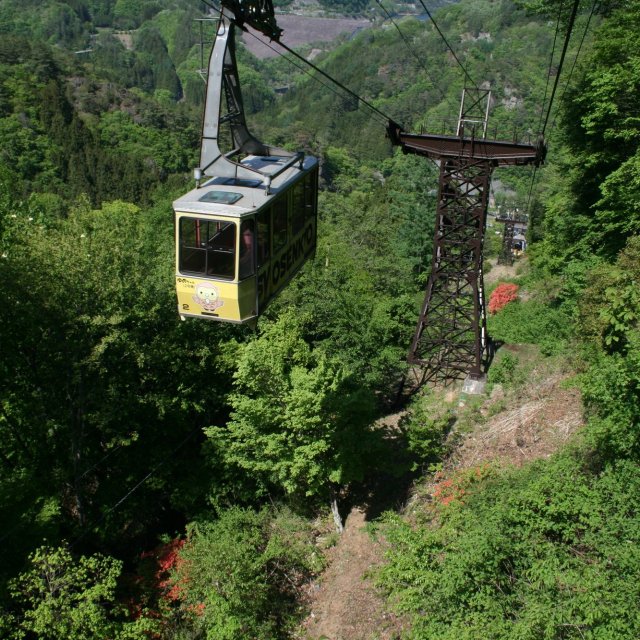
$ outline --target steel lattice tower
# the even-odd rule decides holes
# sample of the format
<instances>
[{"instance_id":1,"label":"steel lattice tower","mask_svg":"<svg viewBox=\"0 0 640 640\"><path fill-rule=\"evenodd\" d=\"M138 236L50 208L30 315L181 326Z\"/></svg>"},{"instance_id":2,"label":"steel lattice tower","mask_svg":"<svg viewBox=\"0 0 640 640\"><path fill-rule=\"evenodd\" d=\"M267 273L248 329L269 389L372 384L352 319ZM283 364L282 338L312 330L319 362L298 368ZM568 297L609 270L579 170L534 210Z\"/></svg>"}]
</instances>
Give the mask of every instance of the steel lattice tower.
<instances>
[{"instance_id":1,"label":"steel lattice tower","mask_svg":"<svg viewBox=\"0 0 640 640\"><path fill-rule=\"evenodd\" d=\"M488 106L490 101L489 90L464 90L456 135L406 134L394 123L389 124L389 135L393 143L401 146L404 152L426 156L440 163L438 199L431 270L423 303L408 358L419 370L419 383L440 381L446 383L464 376L481 377L488 353L488 343L482 269L483 249L490 180L494 167L506 165L542 164L546 150L542 141L535 145L486 139Z\"/></svg>"}]
</instances>

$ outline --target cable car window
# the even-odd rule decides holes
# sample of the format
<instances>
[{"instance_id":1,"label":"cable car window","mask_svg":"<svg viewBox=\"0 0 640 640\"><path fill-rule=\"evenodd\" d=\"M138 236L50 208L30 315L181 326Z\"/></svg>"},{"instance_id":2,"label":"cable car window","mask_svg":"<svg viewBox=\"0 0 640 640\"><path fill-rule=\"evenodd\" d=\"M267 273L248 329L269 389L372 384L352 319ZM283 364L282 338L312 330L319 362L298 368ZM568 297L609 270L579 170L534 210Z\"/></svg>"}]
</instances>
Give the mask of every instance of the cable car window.
<instances>
[{"instance_id":1,"label":"cable car window","mask_svg":"<svg viewBox=\"0 0 640 640\"><path fill-rule=\"evenodd\" d=\"M257 259L259 268L268 260L270 256L270 210L264 210L259 213L257 220Z\"/></svg>"},{"instance_id":2,"label":"cable car window","mask_svg":"<svg viewBox=\"0 0 640 640\"><path fill-rule=\"evenodd\" d=\"M233 279L235 274L235 256L236 234L236 226L233 222L215 221L209 221L209 235L207 251L207 275L227 279Z\"/></svg>"},{"instance_id":3,"label":"cable car window","mask_svg":"<svg viewBox=\"0 0 640 640\"><path fill-rule=\"evenodd\" d=\"M316 189L315 186L316 174L312 171L304 179L305 187L304 204L305 206L306 220L314 216L315 196Z\"/></svg>"},{"instance_id":4,"label":"cable car window","mask_svg":"<svg viewBox=\"0 0 640 640\"><path fill-rule=\"evenodd\" d=\"M198 199L202 202L220 204L234 204L240 200L243 197L241 193L222 191L214 190L206 193Z\"/></svg>"},{"instance_id":5,"label":"cable car window","mask_svg":"<svg viewBox=\"0 0 640 640\"><path fill-rule=\"evenodd\" d=\"M273 251L275 253L287 244L288 237L287 202L286 198L282 198L274 204L273 210Z\"/></svg>"},{"instance_id":6,"label":"cable car window","mask_svg":"<svg viewBox=\"0 0 640 640\"><path fill-rule=\"evenodd\" d=\"M240 240L239 279L241 280L254 274L255 270L255 229L254 220L250 219L242 222L240 233Z\"/></svg>"},{"instance_id":7,"label":"cable car window","mask_svg":"<svg viewBox=\"0 0 640 640\"><path fill-rule=\"evenodd\" d=\"M236 225L232 222L216 220L180 217L179 268L180 272L232 280L235 274L235 257Z\"/></svg>"},{"instance_id":8,"label":"cable car window","mask_svg":"<svg viewBox=\"0 0 640 640\"><path fill-rule=\"evenodd\" d=\"M305 209L304 205L305 197L305 186L303 181L300 181L294 186L292 196L293 203L292 206L292 232L293 236L296 236L303 230L305 222Z\"/></svg>"},{"instance_id":9,"label":"cable car window","mask_svg":"<svg viewBox=\"0 0 640 640\"><path fill-rule=\"evenodd\" d=\"M203 274L206 273L206 248L202 245L203 231L206 235L206 228L207 222L195 219L187 218L184 217L180 219L180 239L179 270L182 272L187 272Z\"/></svg>"}]
</instances>

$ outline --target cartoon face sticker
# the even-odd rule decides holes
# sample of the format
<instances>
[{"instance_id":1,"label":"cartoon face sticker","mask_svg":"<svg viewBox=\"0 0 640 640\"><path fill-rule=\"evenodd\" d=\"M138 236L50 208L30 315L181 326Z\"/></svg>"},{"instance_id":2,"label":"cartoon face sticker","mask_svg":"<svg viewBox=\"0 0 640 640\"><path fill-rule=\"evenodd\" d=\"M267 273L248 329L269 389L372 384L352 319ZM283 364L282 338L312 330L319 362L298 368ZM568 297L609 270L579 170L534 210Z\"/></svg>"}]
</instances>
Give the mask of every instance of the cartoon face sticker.
<instances>
[{"instance_id":1,"label":"cartoon face sticker","mask_svg":"<svg viewBox=\"0 0 640 640\"><path fill-rule=\"evenodd\" d=\"M197 303L202 306L205 311L214 311L225 303L219 299L219 293L217 287L208 283L199 283L196 287L196 295L193 296L193 300Z\"/></svg>"}]
</instances>

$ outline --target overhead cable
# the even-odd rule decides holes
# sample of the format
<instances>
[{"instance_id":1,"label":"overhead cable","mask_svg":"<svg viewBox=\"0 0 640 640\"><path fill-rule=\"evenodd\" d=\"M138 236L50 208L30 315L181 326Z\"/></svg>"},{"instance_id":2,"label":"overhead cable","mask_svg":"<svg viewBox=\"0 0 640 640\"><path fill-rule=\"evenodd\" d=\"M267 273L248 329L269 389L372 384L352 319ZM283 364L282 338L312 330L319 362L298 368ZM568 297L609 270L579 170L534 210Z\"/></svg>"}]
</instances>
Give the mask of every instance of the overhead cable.
<instances>
[{"instance_id":1,"label":"overhead cable","mask_svg":"<svg viewBox=\"0 0 640 640\"><path fill-rule=\"evenodd\" d=\"M460 67L467 78L476 89L480 89L478 86L473 79L469 74L464 66L457 56L455 52L449 43L430 12L427 8L423 0L420 0L421 5L425 11L439 34L452 54L457 63Z\"/></svg>"},{"instance_id":2,"label":"overhead cable","mask_svg":"<svg viewBox=\"0 0 640 640\"><path fill-rule=\"evenodd\" d=\"M305 58L278 39L273 37L272 41L276 42L280 47L327 79L348 94L369 108L370 110L381 118L381 124L386 127L387 123L393 120L366 100ZM206 0L202 0L204 4L217 13L222 14L221 10ZM253 34L252 35L261 42L273 50L278 51ZM291 63L293 62L285 57L282 53L277 52ZM313 75L311 77L320 83L320 80ZM244 27L241 28L246 32L251 33ZM326 84L322 83L325 88Z\"/></svg>"},{"instance_id":3,"label":"overhead cable","mask_svg":"<svg viewBox=\"0 0 640 640\"><path fill-rule=\"evenodd\" d=\"M571 68L560 99L560 104L563 103L566 92L570 85L571 79L581 52L582 47L585 41L587 33L589 29L591 21L596 9L599 4L599 0L594 0L581 40L579 44L578 49ZM552 124L552 129L555 123L558 113L556 110Z\"/></svg>"},{"instance_id":4,"label":"overhead cable","mask_svg":"<svg viewBox=\"0 0 640 640\"><path fill-rule=\"evenodd\" d=\"M414 57L440 95L442 100L446 99L445 95L431 75L431 74L428 68L423 62L409 42L406 36L400 29L397 23L394 21L392 16L382 4L380 0L376 0L377 3L398 32L405 43L407 48Z\"/></svg>"},{"instance_id":5,"label":"overhead cable","mask_svg":"<svg viewBox=\"0 0 640 640\"><path fill-rule=\"evenodd\" d=\"M560 29L561 19L564 6L564 0L559 5L558 13L556 22L556 26L549 63L548 70L543 99L540 111L540 117L538 127L538 131L540 131L542 127L542 123L545 111L547 96L552 72L557 40Z\"/></svg>"},{"instance_id":6,"label":"overhead cable","mask_svg":"<svg viewBox=\"0 0 640 640\"><path fill-rule=\"evenodd\" d=\"M85 477L92 471L102 464L102 463L113 455L125 446L123 442L107 452L103 457L91 466L84 471L79 477L78 475L77 481L81 480Z\"/></svg>"},{"instance_id":7,"label":"overhead cable","mask_svg":"<svg viewBox=\"0 0 640 640\"><path fill-rule=\"evenodd\" d=\"M275 41L289 53L305 63L339 87L344 91L365 105L374 113L381 117L386 127L386 123L392 119L370 103L340 82L296 52L287 45L278 40Z\"/></svg>"},{"instance_id":8,"label":"overhead cable","mask_svg":"<svg viewBox=\"0 0 640 640\"><path fill-rule=\"evenodd\" d=\"M200 425L191 431L175 448L156 465L126 493L106 511L103 514L99 519L91 523L90 526L94 527L100 524L144 484L163 466L170 460L173 459L174 455L192 438L201 430ZM87 526L84 532L79 535L70 546L72 548L86 536L90 529Z\"/></svg>"},{"instance_id":9,"label":"overhead cable","mask_svg":"<svg viewBox=\"0 0 640 640\"><path fill-rule=\"evenodd\" d=\"M568 25L562 52L549 104L544 124L542 128L541 135L544 136L549 119L560 77L565 58L572 32L580 2L580 0L574 0L572 9Z\"/></svg>"},{"instance_id":10,"label":"overhead cable","mask_svg":"<svg viewBox=\"0 0 640 640\"><path fill-rule=\"evenodd\" d=\"M100 524L123 503L145 483L181 449L189 440L195 436L198 431L201 431L201 427L196 427L174 448L150 471L129 490L98 519L89 524L94 527ZM19 521L0 537L0 544L26 523ZM84 532L79 535L70 546L72 548L88 534L88 527ZM85 474L91 470L90 468Z\"/></svg>"},{"instance_id":11,"label":"overhead cable","mask_svg":"<svg viewBox=\"0 0 640 640\"><path fill-rule=\"evenodd\" d=\"M565 58L579 6L580 0L574 0L565 38L562 52L555 80L546 115L544 124L540 134L543 138L548 123ZM579 53L587 33L591 19L596 7L598 0L594 0L589 18L570 72L570 78L578 58ZM527 210L529 209L536 177L537 173L537 167L535 167L530 185L526 206ZM568 85L568 80L563 93L563 98ZM558 20L561 18L559 14Z\"/></svg>"},{"instance_id":12,"label":"overhead cable","mask_svg":"<svg viewBox=\"0 0 640 640\"><path fill-rule=\"evenodd\" d=\"M530 215L530 205L532 197L533 190L536 178L538 166L536 164L533 171L526 203L525 208L528 215Z\"/></svg>"},{"instance_id":13,"label":"overhead cable","mask_svg":"<svg viewBox=\"0 0 640 640\"><path fill-rule=\"evenodd\" d=\"M252 31L245 31L259 42L273 51L280 56L290 64L295 67L303 73L313 79L339 97L342 98L343 96L336 88L313 75L311 71L302 65L287 57L280 51L258 36Z\"/></svg>"}]
</instances>

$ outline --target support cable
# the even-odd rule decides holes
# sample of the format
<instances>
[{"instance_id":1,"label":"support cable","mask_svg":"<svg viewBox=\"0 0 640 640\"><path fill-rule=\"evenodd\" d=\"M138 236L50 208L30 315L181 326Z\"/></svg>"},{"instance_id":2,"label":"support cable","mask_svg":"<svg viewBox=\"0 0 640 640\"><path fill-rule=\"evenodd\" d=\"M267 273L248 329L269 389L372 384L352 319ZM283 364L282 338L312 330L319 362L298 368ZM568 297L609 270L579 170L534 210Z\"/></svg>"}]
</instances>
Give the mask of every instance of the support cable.
<instances>
[{"instance_id":1,"label":"support cable","mask_svg":"<svg viewBox=\"0 0 640 640\"><path fill-rule=\"evenodd\" d=\"M121 443L109 451L99 460L91 466L84 471L77 479L77 481L84 479L90 472L94 470L98 467L105 461L125 446Z\"/></svg>"},{"instance_id":2,"label":"support cable","mask_svg":"<svg viewBox=\"0 0 640 640\"><path fill-rule=\"evenodd\" d=\"M530 205L532 197L532 194L536 178L538 166L536 164L533 171L526 203L525 208L527 215L530 215Z\"/></svg>"},{"instance_id":3,"label":"support cable","mask_svg":"<svg viewBox=\"0 0 640 640\"><path fill-rule=\"evenodd\" d=\"M568 25L562 52L550 100L543 128L542 127L541 136L544 136L549 119L560 77L565 58L572 32L580 2L580 0L574 0L571 14Z\"/></svg>"},{"instance_id":4,"label":"support cable","mask_svg":"<svg viewBox=\"0 0 640 640\"><path fill-rule=\"evenodd\" d=\"M599 0L594 0L579 46L571 68L560 99L561 105L564 101L565 95L570 85L571 79L579 58L581 50L586 38L587 33L589 29L592 18L599 4ZM559 112L555 112L551 127L553 129Z\"/></svg>"},{"instance_id":5,"label":"support cable","mask_svg":"<svg viewBox=\"0 0 640 640\"><path fill-rule=\"evenodd\" d=\"M174 458L175 454L192 438L201 430L200 425L191 431L175 448L156 465L111 507L98 519L85 527L85 531L78 536L69 546L73 548L89 533L90 527L95 527L99 525L143 485L163 466L170 460Z\"/></svg>"},{"instance_id":6,"label":"support cable","mask_svg":"<svg viewBox=\"0 0 640 640\"><path fill-rule=\"evenodd\" d=\"M414 57L440 95L442 100L446 99L445 95L433 78L427 66L423 62L409 42L407 38L386 8L382 4L380 0L376 0L376 2L392 24L394 26L405 43L407 48Z\"/></svg>"},{"instance_id":7,"label":"support cable","mask_svg":"<svg viewBox=\"0 0 640 640\"><path fill-rule=\"evenodd\" d=\"M202 428L198 427L189 432L185 438L166 456L111 507L96 520L86 527L84 532L79 535L69 546L72 548L86 536L89 530L89 526L95 527L100 524L133 494L177 453ZM8 538L20 528L28 523L22 522L18 522L0 537L0 544ZM101 464L112 454L119 450L124 445L120 445L111 451L99 461L82 474L81 478Z\"/></svg>"},{"instance_id":8,"label":"support cable","mask_svg":"<svg viewBox=\"0 0 640 640\"><path fill-rule=\"evenodd\" d=\"M340 98L344 96L330 84L327 83L318 78L310 71L302 65L287 57L280 51L248 29L246 32L247 33L259 42L273 51L279 56L280 56L290 64L306 75L317 82Z\"/></svg>"},{"instance_id":9,"label":"support cable","mask_svg":"<svg viewBox=\"0 0 640 640\"><path fill-rule=\"evenodd\" d=\"M540 134L543 138L548 123L564 61L568 47L579 5L580 0L574 0L571 14L568 25L562 52L557 73L548 107L544 125ZM569 77L570 78L578 58L579 53L587 33L591 19L596 7L598 0L594 0L591 12L576 55ZM533 172L526 204L526 210L529 211L534 186L537 174L537 165ZM568 86L568 80L564 87L563 98ZM557 116L557 112L554 118L554 123Z\"/></svg>"},{"instance_id":10,"label":"support cable","mask_svg":"<svg viewBox=\"0 0 640 640\"><path fill-rule=\"evenodd\" d=\"M198 431L202 431L199 425L191 431L177 446L154 467L111 507L99 518L89 526L95 527L100 524L145 483L181 449L189 440L195 436ZM26 523L19 521L0 537L0 543L2 543ZM89 530L87 526L84 532L79 535L70 546L71 549L81 540L86 536ZM99 464L106 458L103 458L100 462L95 465ZM117 450L115 448L109 455ZM88 469L85 474L92 470Z\"/></svg>"},{"instance_id":11,"label":"support cable","mask_svg":"<svg viewBox=\"0 0 640 640\"><path fill-rule=\"evenodd\" d=\"M538 127L538 131L542 130L542 125L545 109L547 96L549 87L556 47L557 40L560 29L561 18L564 5L564 0L563 0L559 6L553 43L549 64L543 99L540 112L540 117Z\"/></svg>"},{"instance_id":12,"label":"support cable","mask_svg":"<svg viewBox=\"0 0 640 640\"><path fill-rule=\"evenodd\" d=\"M343 84L293 50L287 45L278 40L277 39L278 44L293 56L305 63L339 87L347 93L369 108L372 112L380 117L385 127L388 122L394 120L385 114L366 100L351 90Z\"/></svg>"},{"instance_id":13,"label":"support cable","mask_svg":"<svg viewBox=\"0 0 640 640\"><path fill-rule=\"evenodd\" d=\"M386 128L388 122L393 120L366 100L351 90L343 84L318 67L285 44L277 38L272 38L276 43L295 58L307 65L344 91L369 108L370 110L381 118L380 122ZM215 12L222 14L222 11L216 7L207 0L201 0L205 5ZM262 40L253 34L261 42L273 50L278 51ZM293 62L285 57L281 52L277 52L283 57L293 64ZM244 31L250 33L244 26L240 27ZM313 74L312 78L320 82ZM327 85L320 83L326 87Z\"/></svg>"},{"instance_id":14,"label":"support cable","mask_svg":"<svg viewBox=\"0 0 640 640\"><path fill-rule=\"evenodd\" d=\"M437 31L445 43L449 50L467 78L476 89L480 89L459 59L444 35L437 24L432 15L427 8L423 0L420 0L420 3L424 9Z\"/></svg>"}]
</instances>

